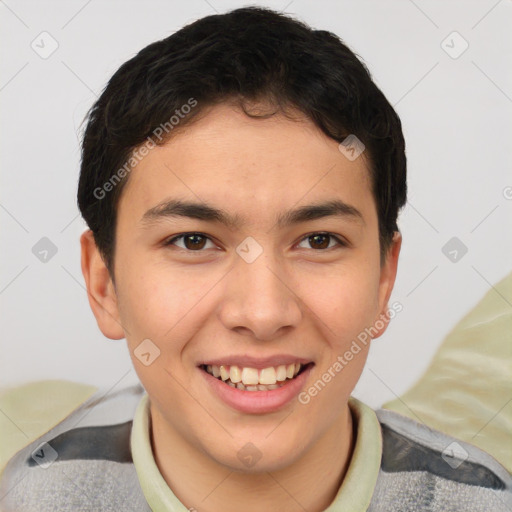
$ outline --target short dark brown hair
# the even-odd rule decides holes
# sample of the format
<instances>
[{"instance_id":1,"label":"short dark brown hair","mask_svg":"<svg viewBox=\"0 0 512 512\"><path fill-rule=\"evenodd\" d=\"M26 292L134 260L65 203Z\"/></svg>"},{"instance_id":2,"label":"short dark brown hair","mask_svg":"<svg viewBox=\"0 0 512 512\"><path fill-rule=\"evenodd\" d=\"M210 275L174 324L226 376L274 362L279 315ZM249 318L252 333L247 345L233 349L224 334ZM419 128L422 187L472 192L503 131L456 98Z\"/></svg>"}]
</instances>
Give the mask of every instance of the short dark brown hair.
<instances>
[{"instance_id":1,"label":"short dark brown hair","mask_svg":"<svg viewBox=\"0 0 512 512\"><path fill-rule=\"evenodd\" d=\"M134 154L147 140L162 145L178 129L189 123L208 107L223 102L249 103L262 102L273 105L283 112L289 106L311 119L326 135L341 143L350 135L354 135L364 144L378 216L381 253L385 254L396 230L398 213L406 201L406 166L405 143L398 115L374 82L365 64L333 32L313 30L304 23L269 9L248 6L224 14L207 16L192 23L170 36L147 46L118 69L88 114L82 145L82 156L78 192L78 206L94 237L99 250L113 279L117 204L131 168L135 165Z\"/></svg>"}]
</instances>

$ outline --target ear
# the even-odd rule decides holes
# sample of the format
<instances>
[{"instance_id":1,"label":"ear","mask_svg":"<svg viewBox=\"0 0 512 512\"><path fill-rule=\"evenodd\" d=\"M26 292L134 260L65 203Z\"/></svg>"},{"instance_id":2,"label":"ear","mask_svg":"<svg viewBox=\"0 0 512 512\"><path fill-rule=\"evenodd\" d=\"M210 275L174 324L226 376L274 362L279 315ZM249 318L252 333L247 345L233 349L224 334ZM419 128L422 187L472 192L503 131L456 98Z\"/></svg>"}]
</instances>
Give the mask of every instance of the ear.
<instances>
[{"instance_id":1,"label":"ear","mask_svg":"<svg viewBox=\"0 0 512 512\"><path fill-rule=\"evenodd\" d=\"M118 309L116 292L107 268L97 247L91 230L87 230L80 236L81 250L81 266L87 289L89 303L97 322L98 326L103 334L110 339L121 339L125 337L123 328L120 321L120 317Z\"/></svg>"},{"instance_id":2,"label":"ear","mask_svg":"<svg viewBox=\"0 0 512 512\"><path fill-rule=\"evenodd\" d=\"M375 319L374 328L377 333L372 338L377 338L383 334L386 330L389 322L388 309L388 304L394 285L397 272L398 261L402 242L402 237L399 232L395 232L390 246L385 257L385 260L381 266L381 271L379 285L379 316Z\"/></svg>"}]
</instances>

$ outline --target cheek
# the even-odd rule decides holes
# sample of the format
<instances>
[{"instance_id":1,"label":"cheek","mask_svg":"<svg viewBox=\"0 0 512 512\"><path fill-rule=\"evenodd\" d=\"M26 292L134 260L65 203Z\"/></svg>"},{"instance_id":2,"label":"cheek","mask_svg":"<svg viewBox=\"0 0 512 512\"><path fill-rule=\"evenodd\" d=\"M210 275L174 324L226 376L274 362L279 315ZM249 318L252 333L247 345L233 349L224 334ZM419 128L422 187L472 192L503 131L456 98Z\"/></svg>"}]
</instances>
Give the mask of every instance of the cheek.
<instances>
[{"instance_id":1,"label":"cheek","mask_svg":"<svg viewBox=\"0 0 512 512\"><path fill-rule=\"evenodd\" d=\"M323 321L327 332L328 338L332 340L333 348L340 350L363 330L373 323L378 307L378 273L372 271L372 266L364 266L360 268L350 267L342 269L331 277L323 279L323 286L314 287L314 292L308 291L309 299L312 300L311 307Z\"/></svg>"},{"instance_id":2,"label":"cheek","mask_svg":"<svg viewBox=\"0 0 512 512\"><path fill-rule=\"evenodd\" d=\"M353 269L344 275L340 275L327 281L322 292L317 292L309 297L314 300L309 305L321 321L315 323L322 331L321 335L326 343L318 343L319 355L319 363L315 371L315 378L299 397L299 402L309 408L311 414L323 418L322 422L327 425L334 421L342 411L362 373L368 355L371 339L365 329L372 325L378 306L378 286L375 282L376 277L367 272L361 272Z\"/></svg>"},{"instance_id":3,"label":"cheek","mask_svg":"<svg viewBox=\"0 0 512 512\"><path fill-rule=\"evenodd\" d=\"M213 286L212 277L202 279L192 278L184 272L171 271L158 265L152 266L146 263L144 267L134 266L130 268L145 268L144 274L131 270L120 275L119 308L122 323L125 328L127 343L135 371L149 394L155 398L159 397L171 407L183 407L180 382L185 382L188 377L187 373L188 363L183 360L187 344L193 339L198 327L204 323L205 307L204 295Z\"/></svg>"},{"instance_id":4,"label":"cheek","mask_svg":"<svg viewBox=\"0 0 512 512\"><path fill-rule=\"evenodd\" d=\"M202 299L212 284L197 277L188 277L186 272L171 271L159 265L151 266L147 264L135 268L145 268L143 274L132 270L125 272L119 281L123 284L119 291L119 310L123 324L127 331L127 339L132 350L142 339L148 338L154 340L158 346L168 351L171 340L185 339L184 330L191 329L190 320L197 322L201 309L200 305ZM172 345L172 353L182 348L175 341Z\"/></svg>"}]
</instances>

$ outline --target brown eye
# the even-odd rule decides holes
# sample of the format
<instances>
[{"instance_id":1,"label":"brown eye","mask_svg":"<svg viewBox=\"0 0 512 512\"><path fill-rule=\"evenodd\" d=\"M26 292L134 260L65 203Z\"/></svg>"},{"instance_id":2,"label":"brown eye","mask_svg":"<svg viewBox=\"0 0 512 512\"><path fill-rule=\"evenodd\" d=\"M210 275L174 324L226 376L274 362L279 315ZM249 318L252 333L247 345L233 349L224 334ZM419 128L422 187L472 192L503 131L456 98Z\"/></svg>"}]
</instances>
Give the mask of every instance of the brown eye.
<instances>
[{"instance_id":1,"label":"brown eye","mask_svg":"<svg viewBox=\"0 0 512 512\"><path fill-rule=\"evenodd\" d=\"M332 248L336 246L345 246L346 244L342 242L339 238L332 234L328 233L315 233L304 238L301 242L308 241L310 247L316 250L322 250ZM336 241L335 245L329 245L332 240Z\"/></svg>"},{"instance_id":2,"label":"brown eye","mask_svg":"<svg viewBox=\"0 0 512 512\"><path fill-rule=\"evenodd\" d=\"M207 237L199 233L184 233L186 234L179 235L165 242L166 246L170 245L174 245L188 251L195 252L200 252L205 246L208 241L212 241ZM183 245L177 245L176 242L178 241L182 241Z\"/></svg>"},{"instance_id":3,"label":"brown eye","mask_svg":"<svg viewBox=\"0 0 512 512\"><path fill-rule=\"evenodd\" d=\"M184 236L184 244L187 249L193 250L202 249L204 246L206 242L205 238L200 235L194 234L190 234L192 235L188 235Z\"/></svg>"}]
</instances>

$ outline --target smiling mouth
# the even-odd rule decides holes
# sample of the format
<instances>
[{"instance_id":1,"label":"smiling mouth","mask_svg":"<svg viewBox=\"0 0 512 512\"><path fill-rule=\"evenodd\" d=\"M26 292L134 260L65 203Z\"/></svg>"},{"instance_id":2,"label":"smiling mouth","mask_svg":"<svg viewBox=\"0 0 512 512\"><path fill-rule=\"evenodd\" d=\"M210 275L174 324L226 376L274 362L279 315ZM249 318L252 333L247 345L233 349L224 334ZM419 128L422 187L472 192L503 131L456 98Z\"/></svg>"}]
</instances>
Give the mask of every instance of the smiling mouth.
<instances>
[{"instance_id":1,"label":"smiling mouth","mask_svg":"<svg viewBox=\"0 0 512 512\"><path fill-rule=\"evenodd\" d=\"M294 363L286 365L282 365L260 369L248 367L241 367L234 365L199 365L202 370L231 387L244 391L271 391L281 387L294 379L308 368L314 364L312 363L303 364L299 363Z\"/></svg>"}]
</instances>

